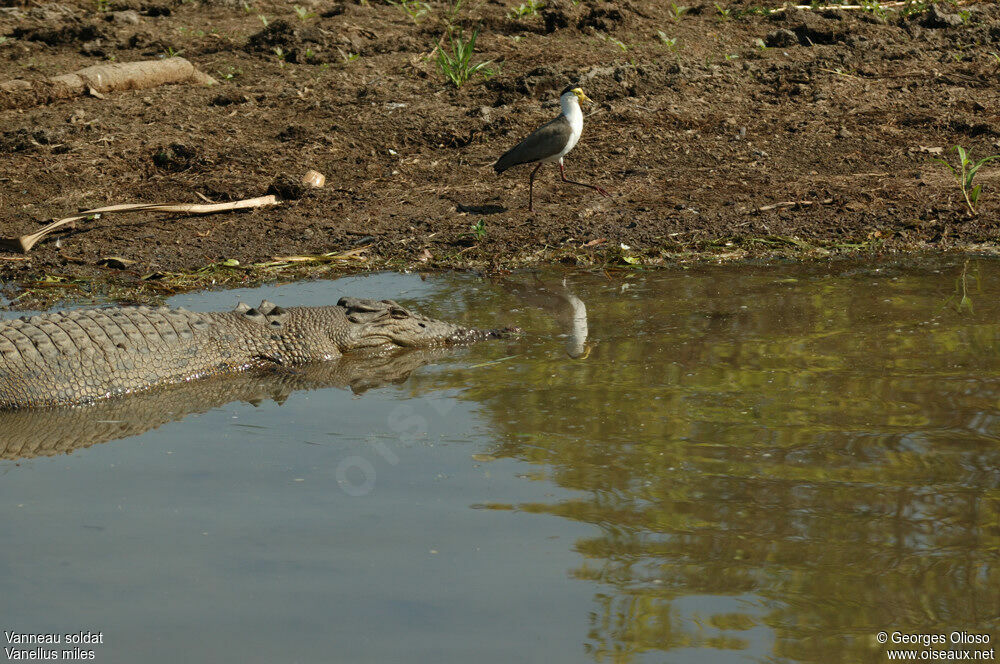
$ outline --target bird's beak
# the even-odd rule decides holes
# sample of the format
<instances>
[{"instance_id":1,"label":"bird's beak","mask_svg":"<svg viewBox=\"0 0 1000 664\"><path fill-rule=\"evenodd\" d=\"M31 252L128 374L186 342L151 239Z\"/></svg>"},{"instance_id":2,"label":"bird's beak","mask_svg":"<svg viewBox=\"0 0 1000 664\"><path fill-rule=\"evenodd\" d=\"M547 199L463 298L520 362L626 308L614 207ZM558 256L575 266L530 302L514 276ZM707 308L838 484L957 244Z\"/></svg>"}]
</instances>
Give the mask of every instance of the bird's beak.
<instances>
[{"instance_id":1,"label":"bird's beak","mask_svg":"<svg viewBox=\"0 0 1000 664\"><path fill-rule=\"evenodd\" d=\"M577 94L578 98L582 101L591 102L593 101L588 97L582 91L578 91Z\"/></svg>"}]
</instances>

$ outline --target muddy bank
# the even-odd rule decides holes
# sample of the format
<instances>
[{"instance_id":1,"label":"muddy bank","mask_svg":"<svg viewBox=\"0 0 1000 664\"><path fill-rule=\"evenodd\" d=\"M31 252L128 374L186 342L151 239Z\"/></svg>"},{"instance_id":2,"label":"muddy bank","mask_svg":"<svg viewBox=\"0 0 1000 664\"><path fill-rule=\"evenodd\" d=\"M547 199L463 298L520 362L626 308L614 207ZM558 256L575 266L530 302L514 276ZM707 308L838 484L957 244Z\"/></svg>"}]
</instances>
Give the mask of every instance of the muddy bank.
<instances>
[{"instance_id":1,"label":"muddy bank","mask_svg":"<svg viewBox=\"0 0 1000 664\"><path fill-rule=\"evenodd\" d=\"M1000 167L984 166L978 216L971 216L951 172L931 158L960 144L976 159L1000 152L998 95L1000 8L991 3L934 4L873 11L767 11L778 3L723 2L698 4L553 0L539 10L514 2L404 3L314 1L293 6L265 1L100 0L96 3L22 4L0 10L0 79L40 79L94 65L180 55L220 82L215 86L177 85L19 106L0 112L0 237L33 233L43 221L114 203L230 201L275 192L284 200L278 208L205 217L134 215L96 219L40 244L27 255L0 251L0 282L63 291L71 283L140 299L192 285L293 276L318 270L463 267L498 270L555 262L577 265L660 264L700 257L826 256L844 253L968 249L991 251L998 239ZM566 160L569 176L607 187L612 198L557 184L558 169L546 166L536 182L536 213L527 213L527 168L495 176L490 164L522 136L557 113L556 95L573 80L592 98L582 141ZM456 90L439 71L434 52L450 25L469 33L481 25L474 62L490 60L487 70ZM326 175L326 188L309 190L295 183L308 168ZM323 260L277 260L324 255Z\"/></svg>"}]
</instances>

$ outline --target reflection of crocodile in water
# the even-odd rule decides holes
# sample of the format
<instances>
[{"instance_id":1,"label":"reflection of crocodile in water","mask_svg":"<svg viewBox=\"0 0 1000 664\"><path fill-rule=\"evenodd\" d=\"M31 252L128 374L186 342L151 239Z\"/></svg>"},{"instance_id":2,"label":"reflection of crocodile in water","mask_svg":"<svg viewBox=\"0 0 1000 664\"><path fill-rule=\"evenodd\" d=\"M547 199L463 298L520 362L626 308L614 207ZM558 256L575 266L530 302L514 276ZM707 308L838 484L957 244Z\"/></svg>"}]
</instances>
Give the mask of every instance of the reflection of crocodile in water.
<instances>
[{"instance_id":1,"label":"reflection of crocodile in water","mask_svg":"<svg viewBox=\"0 0 1000 664\"><path fill-rule=\"evenodd\" d=\"M507 335L509 330L481 330L465 328L410 312L394 302L343 298L333 307L307 307L283 309L265 301L256 309L243 304L229 312L194 313L181 309L135 307L74 310L0 322L0 410L42 406L82 404L169 384L267 366L292 366L338 358L345 352L360 349L447 346Z\"/></svg>"},{"instance_id":2,"label":"reflection of crocodile in water","mask_svg":"<svg viewBox=\"0 0 1000 664\"><path fill-rule=\"evenodd\" d=\"M190 414L204 412L234 401L244 401L255 405L269 399L282 404L293 391L336 387L349 388L356 394L379 386L404 382L413 370L442 357L447 351L436 349L398 350L392 353L350 355L333 362L318 362L303 365L294 369L260 369L220 377L216 379L175 384L133 395L124 399L108 399L82 406L0 411L0 459L12 460L68 453L81 448L143 433L169 422L180 420Z\"/></svg>"}]
</instances>

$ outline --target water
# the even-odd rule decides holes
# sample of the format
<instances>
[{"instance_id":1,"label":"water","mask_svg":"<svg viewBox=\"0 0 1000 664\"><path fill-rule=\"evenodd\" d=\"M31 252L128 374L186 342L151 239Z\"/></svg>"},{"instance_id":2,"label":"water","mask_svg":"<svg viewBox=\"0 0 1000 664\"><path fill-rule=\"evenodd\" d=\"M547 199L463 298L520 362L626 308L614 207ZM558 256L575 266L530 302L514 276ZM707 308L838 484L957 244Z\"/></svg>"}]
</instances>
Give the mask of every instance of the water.
<instances>
[{"instance_id":1,"label":"water","mask_svg":"<svg viewBox=\"0 0 1000 664\"><path fill-rule=\"evenodd\" d=\"M265 298L284 304L326 304L342 295L398 299L423 312L471 325L520 325L528 333L520 340L485 344L385 372L389 383L333 387L265 386L260 400L219 403L229 392L197 397L198 408L152 401L134 407L151 430L60 455L0 461L0 620L5 631L102 632L103 643L92 647L100 662L442 662L885 662L877 632L989 634L992 648L1000 636L1000 338L1000 263L973 260L963 272L968 303L960 306L963 264L955 261L910 267L847 264L699 267L647 274L571 275L566 289L555 274L490 282L467 275L382 275L175 298L170 302L202 311ZM79 420L57 420L46 432L77 430ZM224 388L245 399L251 386L238 382Z\"/></svg>"}]
</instances>

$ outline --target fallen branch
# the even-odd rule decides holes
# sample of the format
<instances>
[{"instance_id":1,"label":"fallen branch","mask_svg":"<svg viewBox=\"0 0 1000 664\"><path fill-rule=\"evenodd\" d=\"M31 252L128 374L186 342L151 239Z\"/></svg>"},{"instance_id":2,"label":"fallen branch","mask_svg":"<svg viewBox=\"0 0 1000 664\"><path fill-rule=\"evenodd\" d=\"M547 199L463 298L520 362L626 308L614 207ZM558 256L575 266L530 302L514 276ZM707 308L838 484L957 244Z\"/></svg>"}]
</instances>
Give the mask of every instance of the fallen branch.
<instances>
[{"instance_id":1,"label":"fallen branch","mask_svg":"<svg viewBox=\"0 0 1000 664\"><path fill-rule=\"evenodd\" d=\"M815 10L819 11L831 9L836 10L862 10L868 8L862 5L837 5L833 4L805 5L786 5L772 10L771 13L778 13L792 9L801 10ZM885 8L905 6L906 1L899 1L897 2L890 2L880 3L880 7Z\"/></svg>"},{"instance_id":2,"label":"fallen branch","mask_svg":"<svg viewBox=\"0 0 1000 664\"><path fill-rule=\"evenodd\" d=\"M189 83L199 85L211 85L217 82L213 78L199 71L186 58L172 57L160 60L105 64L88 67L72 73L52 77L39 81L16 79L0 83L0 109L19 108L47 103L54 100L90 94L99 97L106 93L151 88L173 83Z\"/></svg>"},{"instance_id":3,"label":"fallen branch","mask_svg":"<svg viewBox=\"0 0 1000 664\"><path fill-rule=\"evenodd\" d=\"M245 209L256 208L279 204L274 194L267 196L225 203L209 204L121 204L87 210L73 216L54 221L33 234L24 235L17 238L0 238L0 247L27 253L45 236L65 226L75 227L75 222L106 213L117 212L151 211L180 213L198 215Z\"/></svg>"},{"instance_id":4,"label":"fallen branch","mask_svg":"<svg viewBox=\"0 0 1000 664\"><path fill-rule=\"evenodd\" d=\"M798 10L813 10L817 11L834 10L869 10L873 7L864 5L846 5L828 4L806 5L790 5L786 4L778 8L772 9L770 13L778 13L793 9ZM891 2L882 2L877 5L881 9L903 7L910 4L907 0ZM965 4L972 4L973 0L955 0L954 5L959 6Z\"/></svg>"},{"instance_id":5,"label":"fallen branch","mask_svg":"<svg viewBox=\"0 0 1000 664\"><path fill-rule=\"evenodd\" d=\"M340 252L330 252L318 255L310 255L275 257L272 261L254 264L254 267L265 269L280 269L289 267L294 264L317 264L351 260L364 261L369 260L363 255L372 245L366 245L357 248Z\"/></svg>"},{"instance_id":6,"label":"fallen branch","mask_svg":"<svg viewBox=\"0 0 1000 664\"><path fill-rule=\"evenodd\" d=\"M833 204L833 199L829 198L819 201L791 201L781 202L756 208L756 212L760 212L772 210L780 208L799 207L805 207L815 205L824 205Z\"/></svg>"}]
</instances>

